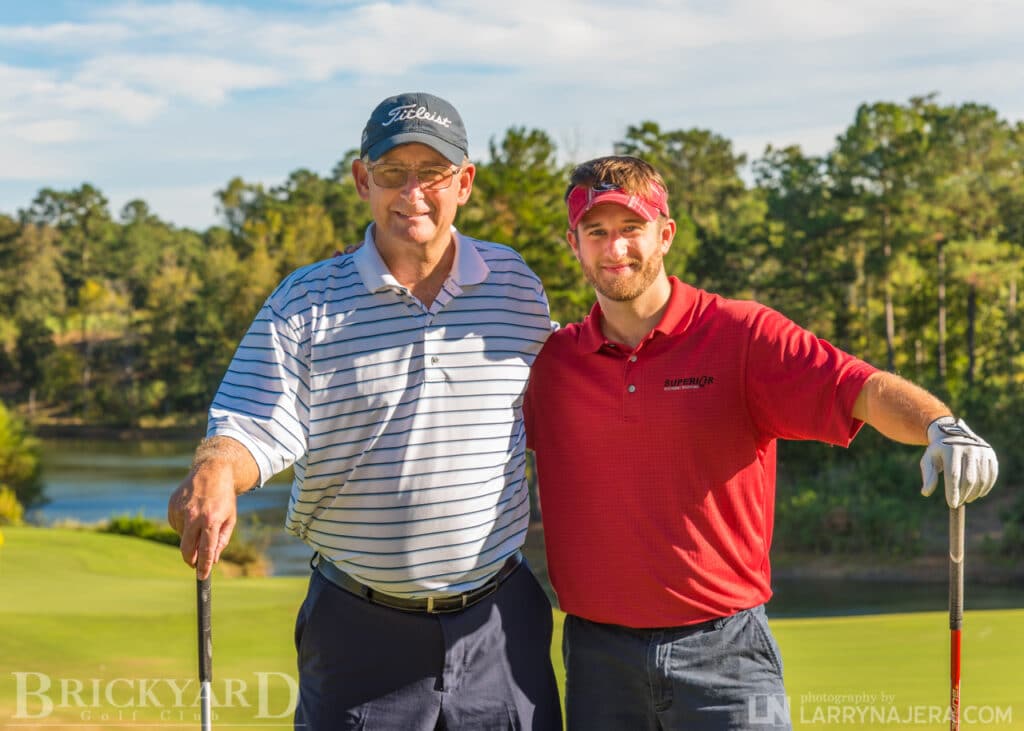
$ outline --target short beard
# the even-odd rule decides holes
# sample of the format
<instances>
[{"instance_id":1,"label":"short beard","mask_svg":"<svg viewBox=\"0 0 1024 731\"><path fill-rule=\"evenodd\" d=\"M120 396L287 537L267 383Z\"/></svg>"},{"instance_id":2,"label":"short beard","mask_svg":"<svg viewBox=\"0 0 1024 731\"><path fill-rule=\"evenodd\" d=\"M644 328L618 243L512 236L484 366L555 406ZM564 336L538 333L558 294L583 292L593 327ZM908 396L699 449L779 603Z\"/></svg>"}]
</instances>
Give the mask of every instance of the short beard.
<instances>
[{"instance_id":1,"label":"short beard","mask_svg":"<svg viewBox=\"0 0 1024 731\"><path fill-rule=\"evenodd\" d=\"M607 283L598 280L598 271L581 262L581 267L586 279L597 292L610 300L623 302L634 300L644 293L655 281L658 277L662 268L663 256L659 250L649 258L642 268L635 272L634 276L627 279L623 278L616 278L612 281Z\"/></svg>"}]
</instances>

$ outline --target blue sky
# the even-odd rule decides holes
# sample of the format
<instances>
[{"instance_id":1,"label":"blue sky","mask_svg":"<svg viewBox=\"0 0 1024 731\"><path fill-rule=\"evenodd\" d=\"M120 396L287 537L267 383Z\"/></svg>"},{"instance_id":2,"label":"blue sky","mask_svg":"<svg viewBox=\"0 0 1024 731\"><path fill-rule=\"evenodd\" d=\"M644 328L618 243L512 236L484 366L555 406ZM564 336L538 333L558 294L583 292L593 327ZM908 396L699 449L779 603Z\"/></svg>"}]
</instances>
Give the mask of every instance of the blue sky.
<instances>
[{"instance_id":1,"label":"blue sky","mask_svg":"<svg viewBox=\"0 0 1024 731\"><path fill-rule=\"evenodd\" d=\"M1024 2L1009 0L645 0L630 3L599 0L435 0L430 3L344 0L266 0L246 2L128 2L0 0L0 212L15 214L43 187L67 189L88 181L108 195L114 215L131 198L144 198L158 215L178 225L204 228L216 222L214 192L234 176L274 186L299 167L326 174L357 141L369 112L381 98L400 91L427 90L452 100L467 122L472 157L486 159L488 141L512 126L538 127L550 134L567 162L606 153L629 125L652 118L665 129L703 127L723 135L753 158L767 145L801 144L807 152L823 153L852 119L858 103L939 92L944 102L974 101L991 105L1010 121L1024 120Z\"/></svg>"}]
</instances>

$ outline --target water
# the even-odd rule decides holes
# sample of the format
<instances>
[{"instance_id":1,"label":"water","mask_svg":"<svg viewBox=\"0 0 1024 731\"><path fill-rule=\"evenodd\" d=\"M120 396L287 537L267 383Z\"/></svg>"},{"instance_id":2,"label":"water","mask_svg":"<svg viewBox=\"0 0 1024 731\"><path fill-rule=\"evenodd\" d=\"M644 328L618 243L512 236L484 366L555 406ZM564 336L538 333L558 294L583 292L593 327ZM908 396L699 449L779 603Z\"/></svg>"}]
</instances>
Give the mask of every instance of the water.
<instances>
[{"instance_id":1,"label":"water","mask_svg":"<svg viewBox=\"0 0 1024 731\"><path fill-rule=\"evenodd\" d=\"M188 472L195 441L53 441L43 442L43 474L48 504L29 513L31 521L48 524L64 520L92 523L120 515L140 515L157 520L165 520L168 497ZM945 583L775 578L775 595L768 607L771 617L812 616L946 610L947 588ZM272 539L267 552L276 575L307 575L310 548L282 529L288 499L291 477L280 475L264 487L241 496L238 503L241 524L257 515ZM965 606L969 609L1024 607L1024 586L967 585ZM542 532L531 529L526 546L529 562L546 586Z\"/></svg>"},{"instance_id":2,"label":"water","mask_svg":"<svg viewBox=\"0 0 1024 731\"><path fill-rule=\"evenodd\" d=\"M43 445L43 466L44 494L49 502L40 508L34 509L27 516L31 522L47 525L63 521L94 523L122 515L139 515L156 520L166 520L168 497L188 473L196 441L148 441L44 440ZM308 572L310 549L282 529L290 488L290 476L280 474L263 487L240 496L238 506L242 528L256 516L263 525L270 527L271 543L267 552L277 574L299 575Z\"/></svg>"}]
</instances>

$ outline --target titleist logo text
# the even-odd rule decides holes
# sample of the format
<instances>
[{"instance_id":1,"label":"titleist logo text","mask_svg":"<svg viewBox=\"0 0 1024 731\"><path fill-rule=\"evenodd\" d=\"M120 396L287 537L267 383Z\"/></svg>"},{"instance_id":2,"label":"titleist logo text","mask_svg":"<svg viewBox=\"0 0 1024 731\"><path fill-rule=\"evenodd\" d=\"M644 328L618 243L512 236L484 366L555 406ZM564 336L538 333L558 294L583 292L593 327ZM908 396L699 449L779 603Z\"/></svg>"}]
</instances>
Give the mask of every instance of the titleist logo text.
<instances>
[{"instance_id":1,"label":"titleist logo text","mask_svg":"<svg viewBox=\"0 0 1024 731\"><path fill-rule=\"evenodd\" d=\"M388 121L381 123L384 128L397 121L402 121L412 119L424 119L447 128L451 126L451 120L436 113L428 110L423 106L416 107L414 104L408 104L391 109L388 113Z\"/></svg>"}]
</instances>

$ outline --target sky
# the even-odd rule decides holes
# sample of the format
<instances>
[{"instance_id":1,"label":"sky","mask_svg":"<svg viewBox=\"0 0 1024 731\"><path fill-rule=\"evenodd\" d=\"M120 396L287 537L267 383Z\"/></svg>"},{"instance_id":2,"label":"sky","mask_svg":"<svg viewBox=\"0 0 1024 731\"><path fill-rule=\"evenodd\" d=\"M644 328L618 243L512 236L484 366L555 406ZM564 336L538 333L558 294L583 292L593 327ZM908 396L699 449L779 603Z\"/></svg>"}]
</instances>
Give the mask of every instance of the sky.
<instances>
[{"instance_id":1,"label":"sky","mask_svg":"<svg viewBox=\"0 0 1024 731\"><path fill-rule=\"evenodd\" d=\"M630 125L653 119L665 130L703 127L726 137L753 160L767 146L801 145L808 154L826 153L863 102L896 101L937 91L941 103L987 103L1012 123L1024 119L1024 3L1019 0L592 0L434 0L430 2L335 0L112 2L97 0L0 0L0 212L16 216L44 186L64 191L88 182L106 194L115 217L127 201L141 197L164 221L201 230L220 222L214 193L235 176L271 187L301 167L326 175L357 141L371 110L382 98L404 91L430 91L456 105L468 127L471 158L488 160L488 144L514 125L542 129L554 140L564 163L608 153Z\"/></svg>"}]
</instances>

